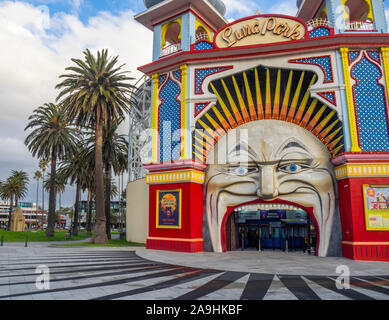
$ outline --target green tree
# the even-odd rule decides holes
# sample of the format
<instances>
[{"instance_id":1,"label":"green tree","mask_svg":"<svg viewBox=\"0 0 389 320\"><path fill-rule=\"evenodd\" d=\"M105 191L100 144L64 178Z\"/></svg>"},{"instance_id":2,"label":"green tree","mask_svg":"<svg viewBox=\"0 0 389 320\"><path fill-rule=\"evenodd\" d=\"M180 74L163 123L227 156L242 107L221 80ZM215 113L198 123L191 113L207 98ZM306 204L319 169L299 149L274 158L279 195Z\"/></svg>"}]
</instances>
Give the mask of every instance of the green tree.
<instances>
[{"instance_id":1,"label":"green tree","mask_svg":"<svg viewBox=\"0 0 389 320\"><path fill-rule=\"evenodd\" d=\"M82 189L85 189L88 182L87 181L92 173L90 169L91 168L89 159L86 155L86 152L84 143L79 142L77 146L77 152L69 159L62 162L58 170L58 174L62 177L63 180L69 180L71 185L76 185L76 194L74 212L74 217L72 233L74 237L78 235L79 226L78 223L79 219L80 203L80 194Z\"/></svg>"},{"instance_id":2,"label":"green tree","mask_svg":"<svg viewBox=\"0 0 389 320\"><path fill-rule=\"evenodd\" d=\"M58 220L57 213L60 213L62 209L61 206L61 196L65 191L67 183L66 181L63 177L59 175L58 171L56 172L55 183L55 191L56 195L60 195L59 196L58 210L56 210L56 216L54 224L55 226L55 223L58 223ZM51 176L49 173L49 179L45 182L45 186L46 191L49 191L50 190L51 182Z\"/></svg>"},{"instance_id":3,"label":"green tree","mask_svg":"<svg viewBox=\"0 0 389 320\"><path fill-rule=\"evenodd\" d=\"M1 183L0 194L1 198L9 200L10 202L9 216L7 229L10 230L11 228L11 220L14 203L15 200L15 206L17 206L20 199L24 198L27 193L29 180L27 172L22 171L12 171L12 175L4 182Z\"/></svg>"},{"instance_id":4,"label":"green tree","mask_svg":"<svg viewBox=\"0 0 389 320\"><path fill-rule=\"evenodd\" d=\"M54 237L56 199L55 180L56 174L57 160L63 160L71 156L75 153L75 146L78 139L76 131L66 117L65 110L51 103L48 103L35 110L29 118L29 123L24 130L33 129L33 131L29 134L25 140L26 145L34 157L36 156L41 159L45 160L50 159L51 163L49 202L48 223L46 231L46 235L50 237Z\"/></svg>"},{"instance_id":5,"label":"green tree","mask_svg":"<svg viewBox=\"0 0 389 320\"><path fill-rule=\"evenodd\" d=\"M15 197L15 205L18 206L19 201L22 197L23 199L27 193L28 189L29 179L27 172L14 170L11 177L13 180L14 178L17 183L17 188L16 188L14 193Z\"/></svg>"},{"instance_id":6,"label":"green tree","mask_svg":"<svg viewBox=\"0 0 389 320\"><path fill-rule=\"evenodd\" d=\"M103 124L112 121L118 122L119 119L124 118L129 109L131 93L135 87L128 82L134 79L127 76L128 72L121 70L123 66L118 66L118 56L108 58L108 50L97 51L97 58L87 49L84 53L84 61L80 59L72 59L76 66L65 68L72 74L64 74L59 77L65 79L55 87L62 90L57 98L65 108L70 119L74 119L76 124L80 126L90 125L95 127L95 174L96 196L96 216L95 231L92 242L104 244L108 242L106 231L106 221L104 209L104 186L103 163Z\"/></svg>"},{"instance_id":7,"label":"green tree","mask_svg":"<svg viewBox=\"0 0 389 320\"><path fill-rule=\"evenodd\" d=\"M110 189L111 188L112 172L117 175L119 175L128 169L128 141L126 135L120 135L118 132L118 128L124 119L119 119L118 123L110 122L103 126L103 154L105 191L105 208L106 226L107 238L111 238L110 230L111 224L110 204L113 196L114 196ZM88 148L89 153L95 153L94 140L94 135L91 133L87 142L89 149Z\"/></svg>"}]
</instances>

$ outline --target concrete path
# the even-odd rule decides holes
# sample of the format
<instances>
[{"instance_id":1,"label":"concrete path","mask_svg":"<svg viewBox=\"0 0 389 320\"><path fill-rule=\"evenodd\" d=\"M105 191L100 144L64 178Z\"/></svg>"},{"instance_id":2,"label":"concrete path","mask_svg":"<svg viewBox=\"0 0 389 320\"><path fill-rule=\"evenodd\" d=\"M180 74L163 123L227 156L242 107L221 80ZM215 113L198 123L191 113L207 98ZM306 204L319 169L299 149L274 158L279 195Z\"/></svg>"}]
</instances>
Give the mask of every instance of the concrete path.
<instances>
[{"instance_id":1,"label":"concrete path","mask_svg":"<svg viewBox=\"0 0 389 320\"><path fill-rule=\"evenodd\" d=\"M153 251L136 248L102 248L90 247L56 248L41 246L34 247L0 247L0 300L172 300L352 300L389 300L389 271L386 264L380 265L366 264L365 268L376 268L376 276L370 269L369 275L355 275L350 278L350 288L340 290L336 284L337 277L331 275L333 264L319 258L291 255L281 258L276 255L264 254L259 260L257 252L235 252L225 255L206 253L191 255ZM285 273L280 268L277 264L284 264ZM296 274L297 267L305 274ZM320 267L325 269L321 272L313 269ZM327 268L330 274L321 275ZM301 269L305 262L311 265ZM350 263L352 268L358 264ZM342 260L334 262L347 262ZM287 268L284 263L289 263ZM362 264L357 265L362 268Z\"/></svg>"},{"instance_id":2,"label":"concrete path","mask_svg":"<svg viewBox=\"0 0 389 320\"><path fill-rule=\"evenodd\" d=\"M323 258L297 252L287 253L276 251L264 251L260 253L257 251L236 251L224 253L214 253L206 252L193 254L142 249L138 249L137 254L143 258L164 263L177 264L190 267L219 269L229 271L237 271L265 273L277 273L295 275L338 276L337 269L340 266L347 266L353 276L362 275L368 276L371 275L389 275L389 262L372 262L356 261L344 258L333 258L329 257Z\"/></svg>"}]
</instances>

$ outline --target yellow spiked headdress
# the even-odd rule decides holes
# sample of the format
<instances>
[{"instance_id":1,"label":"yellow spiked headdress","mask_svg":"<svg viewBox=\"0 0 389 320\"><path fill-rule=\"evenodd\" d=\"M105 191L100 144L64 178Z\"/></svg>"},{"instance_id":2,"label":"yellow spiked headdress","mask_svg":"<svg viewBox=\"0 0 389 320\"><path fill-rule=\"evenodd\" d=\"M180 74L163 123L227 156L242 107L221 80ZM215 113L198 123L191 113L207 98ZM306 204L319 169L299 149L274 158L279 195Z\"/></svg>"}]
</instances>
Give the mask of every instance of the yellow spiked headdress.
<instances>
[{"instance_id":1,"label":"yellow spiked headdress","mask_svg":"<svg viewBox=\"0 0 389 320\"><path fill-rule=\"evenodd\" d=\"M205 162L208 153L215 145L219 139L229 131L239 126L252 121L269 119L286 121L296 124L311 132L324 143L333 157L344 151L342 124L339 120L336 112L327 106L322 104L316 99L311 98L309 88L316 82L316 75L312 72L269 68L260 66L244 72L211 82L210 89L217 97L217 103L210 107L206 113L197 121L193 141L193 156L195 160Z\"/></svg>"}]
</instances>

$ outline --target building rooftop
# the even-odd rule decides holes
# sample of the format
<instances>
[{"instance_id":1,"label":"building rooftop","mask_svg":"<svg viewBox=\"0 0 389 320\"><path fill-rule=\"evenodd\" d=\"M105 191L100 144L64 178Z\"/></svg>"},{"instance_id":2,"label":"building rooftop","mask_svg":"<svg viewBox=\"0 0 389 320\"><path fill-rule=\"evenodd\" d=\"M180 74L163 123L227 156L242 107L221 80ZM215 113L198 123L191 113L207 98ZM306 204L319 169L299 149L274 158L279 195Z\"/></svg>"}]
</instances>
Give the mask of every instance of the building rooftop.
<instances>
[{"instance_id":1,"label":"building rooftop","mask_svg":"<svg viewBox=\"0 0 389 320\"><path fill-rule=\"evenodd\" d=\"M207 0L220 14L224 16L226 12L226 7L223 1L221 0ZM166 0L144 0L144 3L147 9L148 9L163 2L166 2Z\"/></svg>"},{"instance_id":2,"label":"building rooftop","mask_svg":"<svg viewBox=\"0 0 389 320\"><path fill-rule=\"evenodd\" d=\"M144 0L147 10L134 16L137 21L152 31L155 25L157 25L174 17L186 11L191 10L198 14L210 24L216 31L228 23L224 16L226 9L224 3L220 0L148 0Z\"/></svg>"}]
</instances>

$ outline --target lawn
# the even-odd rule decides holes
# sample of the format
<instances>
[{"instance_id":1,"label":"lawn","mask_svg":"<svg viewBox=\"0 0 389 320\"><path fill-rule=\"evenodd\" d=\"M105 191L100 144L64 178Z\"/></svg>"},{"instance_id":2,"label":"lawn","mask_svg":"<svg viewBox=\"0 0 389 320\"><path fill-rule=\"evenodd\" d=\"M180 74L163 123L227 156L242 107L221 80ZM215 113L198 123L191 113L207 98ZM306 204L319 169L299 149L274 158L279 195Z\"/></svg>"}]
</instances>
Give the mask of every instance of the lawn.
<instances>
[{"instance_id":1,"label":"lawn","mask_svg":"<svg viewBox=\"0 0 389 320\"><path fill-rule=\"evenodd\" d=\"M69 231L63 231L55 232L54 237L47 237L44 230L40 230L36 232L13 232L2 230L0 230L0 237L3 236L5 242L24 242L27 236L29 242L35 242L58 241L63 241L68 240L64 237ZM83 233L79 233L79 235L70 237L73 240L83 240L92 236Z\"/></svg>"},{"instance_id":2,"label":"lawn","mask_svg":"<svg viewBox=\"0 0 389 320\"><path fill-rule=\"evenodd\" d=\"M110 239L108 244L93 244L89 242L77 243L73 243L59 244L54 246L59 246L63 247L64 246L69 247L67 246L76 247L143 247L146 245L140 243L128 242L125 240L116 239L112 239L111 241Z\"/></svg>"}]
</instances>

